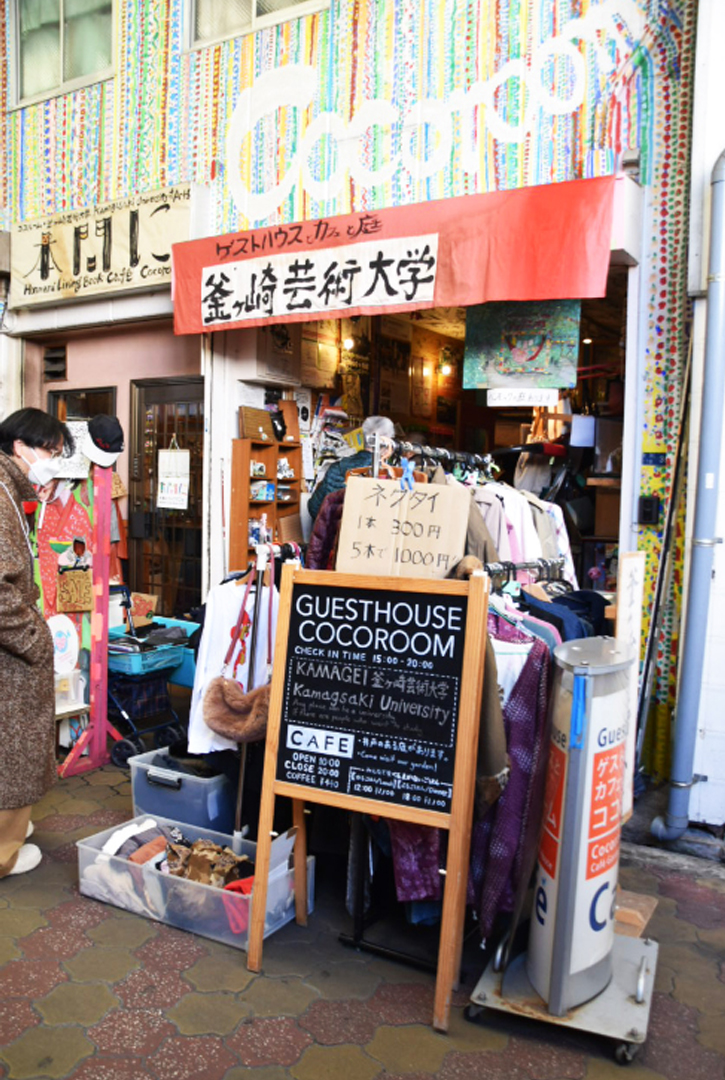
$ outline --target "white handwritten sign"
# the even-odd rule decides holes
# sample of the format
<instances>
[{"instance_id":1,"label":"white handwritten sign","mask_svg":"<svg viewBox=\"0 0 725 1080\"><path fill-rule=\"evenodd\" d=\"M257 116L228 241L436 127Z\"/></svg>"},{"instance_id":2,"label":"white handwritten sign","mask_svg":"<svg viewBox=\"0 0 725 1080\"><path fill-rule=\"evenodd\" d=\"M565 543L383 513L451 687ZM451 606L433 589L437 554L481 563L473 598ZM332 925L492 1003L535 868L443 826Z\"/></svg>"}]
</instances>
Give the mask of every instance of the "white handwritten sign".
<instances>
[{"instance_id":1,"label":"white handwritten sign","mask_svg":"<svg viewBox=\"0 0 725 1080\"><path fill-rule=\"evenodd\" d=\"M463 556L468 518L471 503L468 489L435 484L414 483L410 489L401 487L400 481L350 476L347 482L336 567L337 572L433 578L444 578Z\"/></svg>"},{"instance_id":2,"label":"white handwritten sign","mask_svg":"<svg viewBox=\"0 0 725 1080\"><path fill-rule=\"evenodd\" d=\"M211 327L248 320L303 314L315 315L347 308L394 306L433 301L437 271L438 235L432 234L413 237L381 239L338 248L270 255L204 267L202 274L201 305L204 325Z\"/></svg>"},{"instance_id":3,"label":"white handwritten sign","mask_svg":"<svg viewBox=\"0 0 725 1080\"><path fill-rule=\"evenodd\" d=\"M188 506L190 479L190 452L186 450L159 450L158 455L158 472L157 507L161 508L187 510Z\"/></svg>"},{"instance_id":4,"label":"white handwritten sign","mask_svg":"<svg viewBox=\"0 0 725 1080\"><path fill-rule=\"evenodd\" d=\"M487 407L556 407L559 399L559 389L530 389L498 388L487 390Z\"/></svg>"}]
</instances>

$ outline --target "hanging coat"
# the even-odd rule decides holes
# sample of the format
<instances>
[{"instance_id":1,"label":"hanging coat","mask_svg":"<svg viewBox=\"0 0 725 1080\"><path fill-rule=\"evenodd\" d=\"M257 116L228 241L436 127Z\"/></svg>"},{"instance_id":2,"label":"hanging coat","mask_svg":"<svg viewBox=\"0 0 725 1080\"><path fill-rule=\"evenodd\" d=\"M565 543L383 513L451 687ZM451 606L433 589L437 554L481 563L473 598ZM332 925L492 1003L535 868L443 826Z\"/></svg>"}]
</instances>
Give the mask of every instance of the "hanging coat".
<instances>
[{"instance_id":1,"label":"hanging coat","mask_svg":"<svg viewBox=\"0 0 725 1080\"><path fill-rule=\"evenodd\" d=\"M39 594L34 578L34 564L28 541L23 501L36 499L35 490L9 456L0 453L0 809L13 809L34 804L50 789L56 778L55 735L54 648L51 634L37 606Z\"/></svg>"}]
</instances>

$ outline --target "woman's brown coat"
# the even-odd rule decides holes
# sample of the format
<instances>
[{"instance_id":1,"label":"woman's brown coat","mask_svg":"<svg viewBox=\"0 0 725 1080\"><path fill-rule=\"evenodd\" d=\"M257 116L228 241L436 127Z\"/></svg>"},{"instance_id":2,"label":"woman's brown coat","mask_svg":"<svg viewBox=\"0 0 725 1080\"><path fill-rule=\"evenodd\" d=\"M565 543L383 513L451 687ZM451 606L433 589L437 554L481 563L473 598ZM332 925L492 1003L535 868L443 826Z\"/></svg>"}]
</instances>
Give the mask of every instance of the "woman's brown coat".
<instances>
[{"instance_id":1,"label":"woman's brown coat","mask_svg":"<svg viewBox=\"0 0 725 1080\"><path fill-rule=\"evenodd\" d=\"M0 452L0 809L12 809L35 804L53 784L56 776L55 751L55 705L52 636L37 606L38 590L34 580L34 565L28 542L23 501L36 498L32 486L10 457Z\"/></svg>"}]
</instances>

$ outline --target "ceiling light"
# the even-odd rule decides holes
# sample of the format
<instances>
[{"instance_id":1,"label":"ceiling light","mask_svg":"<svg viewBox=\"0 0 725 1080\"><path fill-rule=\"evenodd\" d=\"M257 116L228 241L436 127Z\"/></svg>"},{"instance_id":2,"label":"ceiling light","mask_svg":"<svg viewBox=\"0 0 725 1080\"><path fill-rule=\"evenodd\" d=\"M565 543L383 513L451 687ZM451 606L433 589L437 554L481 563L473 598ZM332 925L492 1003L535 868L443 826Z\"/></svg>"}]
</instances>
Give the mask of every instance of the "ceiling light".
<instances>
[{"instance_id":1,"label":"ceiling light","mask_svg":"<svg viewBox=\"0 0 725 1080\"><path fill-rule=\"evenodd\" d=\"M354 338L351 336L346 336L343 341L343 348L348 351L350 351L353 349L355 342Z\"/></svg>"}]
</instances>

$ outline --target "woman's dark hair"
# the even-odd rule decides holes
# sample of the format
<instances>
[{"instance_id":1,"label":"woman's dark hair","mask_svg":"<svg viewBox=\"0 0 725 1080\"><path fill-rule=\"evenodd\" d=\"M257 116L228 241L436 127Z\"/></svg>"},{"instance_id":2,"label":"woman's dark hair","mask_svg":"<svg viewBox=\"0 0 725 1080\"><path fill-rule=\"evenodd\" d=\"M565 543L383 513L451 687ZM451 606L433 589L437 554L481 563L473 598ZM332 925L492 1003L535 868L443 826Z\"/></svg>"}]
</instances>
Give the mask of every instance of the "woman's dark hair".
<instances>
[{"instance_id":1,"label":"woman's dark hair","mask_svg":"<svg viewBox=\"0 0 725 1080\"><path fill-rule=\"evenodd\" d=\"M12 454L14 440L20 440L31 448L42 448L52 452L62 444L64 455L72 454L74 449L74 440L67 426L55 417L40 409L28 407L16 411L0 422L0 449L7 454Z\"/></svg>"}]
</instances>

